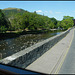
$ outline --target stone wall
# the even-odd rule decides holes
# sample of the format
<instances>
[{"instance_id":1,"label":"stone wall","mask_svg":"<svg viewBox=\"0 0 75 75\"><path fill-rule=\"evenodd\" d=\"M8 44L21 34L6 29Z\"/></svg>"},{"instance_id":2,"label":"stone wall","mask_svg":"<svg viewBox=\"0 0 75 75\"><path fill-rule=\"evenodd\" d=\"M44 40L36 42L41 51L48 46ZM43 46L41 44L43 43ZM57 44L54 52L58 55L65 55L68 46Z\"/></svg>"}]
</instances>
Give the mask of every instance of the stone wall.
<instances>
[{"instance_id":1,"label":"stone wall","mask_svg":"<svg viewBox=\"0 0 75 75\"><path fill-rule=\"evenodd\" d=\"M25 68L34 61L47 51L59 41L67 35L68 32L69 34L70 29L66 31L65 31L58 35L52 37L41 42L37 43L34 45L25 49L26 50L23 50L12 55L1 60L0 59L0 63L7 64L18 67L23 68Z\"/></svg>"}]
</instances>

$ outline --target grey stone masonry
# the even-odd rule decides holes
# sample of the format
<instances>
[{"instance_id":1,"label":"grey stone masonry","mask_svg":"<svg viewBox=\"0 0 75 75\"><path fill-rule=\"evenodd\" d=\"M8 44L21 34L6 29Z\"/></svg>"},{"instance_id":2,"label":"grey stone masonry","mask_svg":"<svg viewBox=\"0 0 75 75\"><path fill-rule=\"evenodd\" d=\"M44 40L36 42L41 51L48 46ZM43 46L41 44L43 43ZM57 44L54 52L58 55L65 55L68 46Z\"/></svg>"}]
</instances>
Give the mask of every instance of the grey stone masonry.
<instances>
[{"instance_id":1,"label":"grey stone masonry","mask_svg":"<svg viewBox=\"0 0 75 75\"><path fill-rule=\"evenodd\" d=\"M34 61L42 55L52 47L59 41L68 34L71 29L69 29L65 31L60 34L47 39L41 42L37 43L34 45L25 49L14 54L1 60L0 59L0 63L7 64L18 67L23 68L25 68Z\"/></svg>"}]
</instances>

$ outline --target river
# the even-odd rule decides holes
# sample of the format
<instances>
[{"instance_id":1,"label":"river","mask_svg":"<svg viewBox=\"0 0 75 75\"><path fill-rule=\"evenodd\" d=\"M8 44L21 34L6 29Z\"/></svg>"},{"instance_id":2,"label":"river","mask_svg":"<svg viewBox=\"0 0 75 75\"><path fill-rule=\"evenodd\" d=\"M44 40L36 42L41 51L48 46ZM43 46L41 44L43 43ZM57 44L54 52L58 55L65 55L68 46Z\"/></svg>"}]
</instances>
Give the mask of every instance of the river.
<instances>
[{"instance_id":1,"label":"river","mask_svg":"<svg viewBox=\"0 0 75 75\"><path fill-rule=\"evenodd\" d=\"M63 31L48 31L47 33L37 34L32 34L22 35L18 37L9 39L1 40L0 41L0 58L2 59L13 54L22 50L37 43L38 42L40 42L46 39L59 34ZM1 58L1 56L2 56L2 57Z\"/></svg>"}]
</instances>

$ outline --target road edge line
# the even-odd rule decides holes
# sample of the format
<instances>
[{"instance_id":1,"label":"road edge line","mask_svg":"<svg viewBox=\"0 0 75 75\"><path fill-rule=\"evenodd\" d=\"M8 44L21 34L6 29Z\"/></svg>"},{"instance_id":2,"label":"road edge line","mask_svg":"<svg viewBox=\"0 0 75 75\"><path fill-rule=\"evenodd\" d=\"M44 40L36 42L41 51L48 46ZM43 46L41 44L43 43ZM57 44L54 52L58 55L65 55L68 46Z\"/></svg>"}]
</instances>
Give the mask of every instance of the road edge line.
<instances>
[{"instance_id":1,"label":"road edge line","mask_svg":"<svg viewBox=\"0 0 75 75\"><path fill-rule=\"evenodd\" d=\"M74 34L74 29L73 32L72 39L68 48L64 56L57 69L54 74L58 74L59 71L66 57L69 50L71 46L72 40L73 42Z\"/></svg>"}]
</instances>

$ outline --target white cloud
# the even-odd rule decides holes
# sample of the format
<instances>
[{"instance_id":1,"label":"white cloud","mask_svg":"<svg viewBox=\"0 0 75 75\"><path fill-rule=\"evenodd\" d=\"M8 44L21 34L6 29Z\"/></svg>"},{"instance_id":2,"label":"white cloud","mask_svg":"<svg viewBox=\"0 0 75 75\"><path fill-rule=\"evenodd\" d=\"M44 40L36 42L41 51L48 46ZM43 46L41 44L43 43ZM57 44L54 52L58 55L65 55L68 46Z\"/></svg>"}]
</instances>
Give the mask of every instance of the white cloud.
<instances>
[{"instance_id":1,"label":"white cloud","mask_svg":"<svg viewBox=\"0 0 75 75\"><path fill-rule=\"evenodd\" d=\"M63 13L61 12L54 12L57 14Z\"/></svg>"},{"instance_id":2,"label":"white cloud","mask_svg":"<svg viewBox=\"0 0 75 75\"><path fill-rule=\"evenodd\" d=\"M50 14L54 13L50 10L50 12L49 10Z\"/></svg>"},{"instance_id":3,"label":"white cloud","mask_svg":"<svg viewBox=\"0 0 75 75\"><path fill-rule=\"evenodd\" d=\"M48 11L45 11L45 13L48 13Z\"/></svg>"},{"instance_id":4,"label":"white cloud","mask_svg":"<svg viewBox=\"0 0 75 75\"><path fill-rule=\"evenodd\" d=\"M73 12L75 12L74 10Z\"/></svg>"},{"instance_id":5,"label":"white cloud","mask_svg":"<svg viewBox=\"0 0 75 75\"><path fill-rule=\"evenodd\" d=\"M36 11L37 13L42 12L42 10L38 10Z\"/></svg>"}]
</instances>

